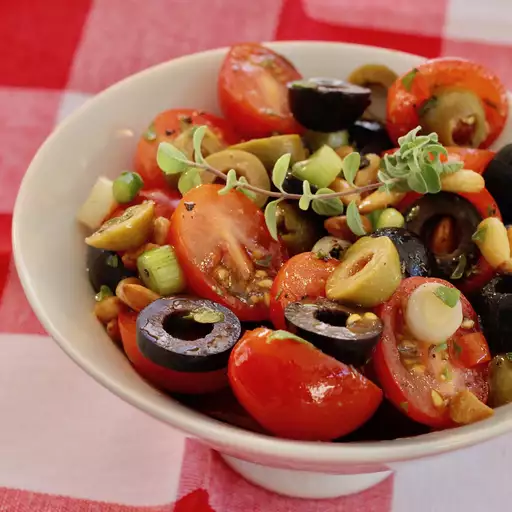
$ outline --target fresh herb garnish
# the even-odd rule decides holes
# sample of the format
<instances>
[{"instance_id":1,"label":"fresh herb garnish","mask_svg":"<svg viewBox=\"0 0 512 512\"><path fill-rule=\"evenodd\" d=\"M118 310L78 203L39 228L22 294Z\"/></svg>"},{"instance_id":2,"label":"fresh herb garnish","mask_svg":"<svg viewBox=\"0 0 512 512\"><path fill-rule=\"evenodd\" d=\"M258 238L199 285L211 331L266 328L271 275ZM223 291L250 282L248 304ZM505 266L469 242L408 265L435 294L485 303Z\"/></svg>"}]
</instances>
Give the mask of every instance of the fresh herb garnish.
<instances>
[{"instance_id":1,"label":"fresh herb garnish","mask_svg":"<svg viewBox=\"0 0 512 512\"><path fill-rule=\"evenodd\" d=\"M269 254L263 257L264 258L254 260L254 263L258 266L262 267L267 268L269 267L272 261L272 256L273 255Z\"/></svg>"},{"instance_id":2,"label":"fresh herb garnish","mask_svg":"<svg viewBox=\"0 0 512 512\"><path fill-rule=\"evenodd\" d=\"M445 286L440 286L434 291L434 295L438 297L444 304L451 308L454 308L459 300L460 296L460 292L458 289Z\"/></svg>"},{"instance_id":3,"label":"fresh herb garnish","mask_svg":"<svg viewBox=\"0 0 512 512\"><path fill-rule=\"evenodd\" d=\"M111 267L113 268L117 268L119 265L119 256L116 254L112 254L108 256L106 260L106 265Z\"/></svg>"},{"instance_id":4,"label":"fresh herb garnish","mask_svg":"<svg viewBox=\"0 0 512 512\"><path fill-rule=\"evenodd\" d=\"M284 330L276 330L268 337L266 342L269 343L276 340L287 340L287 339L296 341L300 343L313 346L309 342L298 336L294 334Z\"/></svg>"},{"instance_id":5,"label":"fresh herb garnish","mask_svg":"<svg viewBox=\"0 0 512 512\"><path fill-rule=\"evenodd\" d=\"M142 135L144 139L148 141L152 141L156 140L157 136L154 123L152 123Z\"/></svg>"},{"instance_id":6,"label":"fresh herb garnish","mask_svg":"<svg viewBox=\"0 0 512 512\"><path fill-rule=\"evenodd\" d=\"M453 345L454 351L457 357L459 357L463 350L462 346L460 346L457 342L453 342Z\"/></svg>"},{"instance_id":7,"label":"fresh herb garnish","mask_svg":"<svg viewBox=\"0 0 512 512\"><path fill-rule=\"evenodd\" d=\"M113 293L112 291L108 286L104 285L102 285L99 292L95 295L95 299L98 303L109 297L113 297Z\"/></svg>"},{"instance_id":8,"label":"fresh herb garnish","mask_svg":"<svg viewBox=\"0 0 512 512\"><path fill-rule=\"evenodd\" d=\"M457 265L450 277L451 279L455 280L460 279L463 277L467 264L467 258L465 254L461 254L461 256L459 257Z\"/></svg>"},{"instance_id":9,"label":"fresh herb garnish","mask_svg":"<svg viewBox=\"0 0 512 512\"><path fill-rule=\"evenodd\" d=\"M412 70L403 77L401 81L404 87L407 91L410 91L415 77L418 72L418 68L415 68Z\"/></svg>"},{"instance_id":10,"label":"fresh herb garnish","mask_svg":"<svg viewBox=\"0 0 512 512\"><path fill-rule=\"evenodd\" d=\"M485 226L478 228L476 232L471 237L473 242L484 242L487 228L488 227Z\"/></svg>"},{"instance_id":11,"label":"fresh herb garnish","mask_svg":"<svg viewBox=\"0 0 512 512\"><path fill-rule=\"evenodd\" d=\"M447 350L448 347L447 342L442 342L435 347L434 352L441 352Z\"/></svg>"},{"instance_id":12,"label":"fresh herb garnish","mask_svg":"<svg viewBox=\"0 0 512 512\"><path fill-rule=\"evenodd\" d=\"M212 324L216 323L223 322L225 318L224 313L208 308L204 307L193 310L182 318L186 319L190 319L196 322L204 324Z\"/></svg>"}]
</instances>

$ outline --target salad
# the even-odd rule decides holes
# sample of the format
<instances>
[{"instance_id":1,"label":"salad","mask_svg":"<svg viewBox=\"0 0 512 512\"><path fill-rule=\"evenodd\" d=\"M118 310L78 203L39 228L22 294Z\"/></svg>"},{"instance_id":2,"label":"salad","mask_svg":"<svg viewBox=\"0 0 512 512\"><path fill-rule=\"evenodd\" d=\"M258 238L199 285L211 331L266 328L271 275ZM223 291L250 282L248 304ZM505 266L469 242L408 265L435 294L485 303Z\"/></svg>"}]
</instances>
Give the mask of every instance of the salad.
<instances>
[{"instance_id":1,"label":"salad","mask_svg":"<svg viewBox=\"0 0 512 512\"><path fill-rule=\"evenodd\" d=\"M316 441L389 439L469 424L489 418L497 407L512 401L512 227L512 200L507 196L512 182L512 144L494 152L488 148L502 132L509 110L507 92L497 77L479 64L457 59L429 60L400 77L385 66L368 63L342 79L303 77L288 59L259 44L241 44L231 47L218 74L218 95L223 117L189 108L166 110L152 120L138 142L132 170L121 173L115 180L99 177L77 217L87 229L87 273L96 294L94 313L142 378L186 404L220 420L278 437Z\"/></svg>"}]
</instances>

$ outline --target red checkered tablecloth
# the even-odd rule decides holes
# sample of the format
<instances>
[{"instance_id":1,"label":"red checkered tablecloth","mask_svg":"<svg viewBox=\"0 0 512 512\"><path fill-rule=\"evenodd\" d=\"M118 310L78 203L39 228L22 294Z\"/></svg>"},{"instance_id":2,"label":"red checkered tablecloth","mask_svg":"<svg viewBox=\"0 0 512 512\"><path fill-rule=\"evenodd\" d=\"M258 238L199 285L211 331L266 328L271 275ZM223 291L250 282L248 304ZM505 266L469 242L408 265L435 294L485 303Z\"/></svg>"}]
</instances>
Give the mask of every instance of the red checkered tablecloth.
<instances>
[{"instance_id":1,"label":"red checkered tablecloth","mask_svg":"<svg viewBox=\"0 0 512 512\"><path fill-rule=\"evenodd\" d=\"M10 228L12 211L20 181L34 153L56 124L90 97L120 79L149 66L185 54L242 41L301 39L357 42L403 50L427 56L456 55L480 61L494 70L512 87L512 3L508 0L431 0L421 3L404 0L204 0L0 0L0 512L162 512L166 511L263 512L406 512L502 510L512 499L512 488L509 484L512 435L475 448L429 460L412 463L375 488L351 497L319 502L286 499L256 488L232 472L214 453L117 399L78 369L47 336L26 301L11 258Z\"/></svg>"}]
</instances>

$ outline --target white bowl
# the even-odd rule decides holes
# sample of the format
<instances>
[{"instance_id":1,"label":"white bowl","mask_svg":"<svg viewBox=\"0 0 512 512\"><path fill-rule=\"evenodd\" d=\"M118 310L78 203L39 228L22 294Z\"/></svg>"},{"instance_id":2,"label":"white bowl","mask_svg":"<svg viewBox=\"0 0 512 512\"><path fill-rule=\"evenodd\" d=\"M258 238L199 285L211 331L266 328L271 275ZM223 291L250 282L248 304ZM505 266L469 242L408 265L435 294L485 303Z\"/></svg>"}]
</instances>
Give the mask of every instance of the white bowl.
<instances>
[{"instance_id":1,"label":"white bowl","mask_svg":"<svg viewBox=\"0 0 512 512\"><path fill-rule=\"evenodd\" d=\"M24 178L15 206L13 234L15 260L25 292L38 318L66 353L95 379L124 400L220 451L230 465L250 480L274 491L298 497L330 497L359 491L384 479L400 462L441 453L475 444L507 432L512 426L512 406L501 407L490 420L468 426L413 438L353 444L298 442L264 436L218 422L185 407L151 386L138 376L121 352L113 345L92 313L93 293L86 275L84 235L75 222L75 214L99 175L115 176L122 170L130 168L137 140L155 114L165 109L183 107L203 109L218 113L216 90L217 73L227 49L219 49L181 58L149 69L120 82L92 99L57 127L35 156ZM315 42L288 42L269 45L289 58L305 76L331 76L344 78L357 66L368 63L384 63L400 74L422 62L424 58L390 50L348 44ZM502 139L511 137L512 127L508 123Z\"/></svg>"}]
</instances>

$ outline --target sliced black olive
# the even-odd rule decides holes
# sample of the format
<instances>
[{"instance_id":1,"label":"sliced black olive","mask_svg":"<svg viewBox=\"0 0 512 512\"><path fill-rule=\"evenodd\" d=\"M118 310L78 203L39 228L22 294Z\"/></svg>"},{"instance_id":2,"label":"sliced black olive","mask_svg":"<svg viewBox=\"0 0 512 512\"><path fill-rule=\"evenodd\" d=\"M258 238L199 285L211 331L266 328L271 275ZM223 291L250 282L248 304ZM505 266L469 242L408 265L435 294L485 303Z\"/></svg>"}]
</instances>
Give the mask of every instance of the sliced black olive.
<instances>
[{"instance_id":1,"label":"sliced black olive","mask_svg":"<svg viewBox=\"0 0 512 512\"><path fill-rule=\"evenodd\" d=\"M433 259L431 253L419 237L403 228L386 228L377 230L370 236L375 237L387 236L393 242L398 252L400 259L402 273L404 277L416 277L414 276L426 277L430 276L433 264Z\"/></svg>"},{"instance_id":2,"label":"sliced black olive","mask_svg":"<svg viewBox=\"0 0 512 512\"><path fill-rule=\"evenodd\" d=\"M369 311L346 307L336 302L325 299L318 299L314 301L305 300L289 304L285 310L285 318L295 329L298 335L303 337L324 352L345 363L357 366L362 366L368 358L382 331L382 323L378 317Z\"/></svg>"},{"instance_id":3,"label":"sliced black olive","mask_svg":"<svg viewBox=\"0 0 512 512\"><path fill-rule=\"evenodd\" d=\"M379 155L383 152L394 147L394 146L389 137L386 129L384 125L376 121L358 120L348 128L349 134L349 139L351 144L356 146L360 154L374 153Z\"/></svg>"},{"instance_id":4,"label":"sliced black olive","mask_svg":"<svg viewBox=\"0 0 512 512\"><path fill-rule=\"evenodd\" d=\"M290 108L294 116L300 124L311 130L322 132L334 132L348 128L354 121L360 117L371 102L371 90L341 80L328 78L310 78L312 79L295 81L288 84L288 93Z\"/></svg>"},{"instance_id":5,"label":"sliced black olive","mask_svg":"<svg viewBox=\"0 0 512 512\"><path fill-rule=\"evenodd\" d=\"M439 192L441 193L424 195L404 213L406 223L405 228L410 232L420 237L436 259L433 274L444 279L456 281L468 275L479 257L479 250L472 240L472 236L475 232L482 218L476 208L467 200L459 195L447 192Z\"/></svg>"},{"instance_id":6,"label":"sliced black olive","mask_svg":"<svg viewBox=\"0 0 512 512\"><path fill-rule=\"evenodd\" d=\"M512 198L510 192L512 189L512 144L508 144L500 150L486 168L484 175L486 187L497 203L503 218L504 224L512 224Z\"/></svg>"},{"instance_id":7,"label":"sliced black olive","mask_svg":"<svg viewBox=\"0 0 512 512\"><path fill-rule=\"evenodd\" d=\"M130 277L136 277L136 272L130 270L125 267L120 257L114 252L89 246L87 246L87 251L86 262L88 275L92 286L96 292L100 291L101 286L108 286L113 292L121 280Z\"/></svg>"},{"instance_id":8,"label":"sliced black olive","mask_svg":"<svg viewBox=\"0 0 512 512\"><path fill-rule=\"evenodd\" d=\"M137 319L137 345L144 356L159 365L176 371L189 372L204 372L218 370L226 366L231 350L241 335L241 326L237 317L229 310L223 306L207 300L184 297L171 297L157 300L140 312Z\"/></svg>"},{"instance_id":9,"label":"sliced black olive","mask_svg":"<svg viewBox=\"0 0 512 512\"><path fill-rule=\"evenodd\" d=\"M472 303L476 311L480 316L483 329L486 339L493 354L508 352L512 352L512 276L507 276L503 275L495 278L488 283L479 293L472 298Z\"/></svg>"},{"instance_id":10,"label":"sliced black olive","mask_svg":"<svg viewBox=\"0 0 512 512\"><path fill-rule=\"evenodd\" d=\"M294 176L290 170L286 175L285 179L282 186L284 191L291 194L303 194L303 180L300 179ZM313 185L311 185L311 190L314 195L318 189Z\"/></svg>"}]
</instances>

